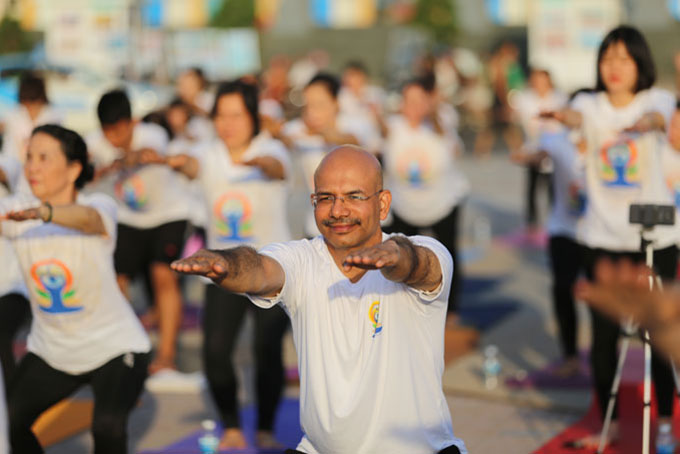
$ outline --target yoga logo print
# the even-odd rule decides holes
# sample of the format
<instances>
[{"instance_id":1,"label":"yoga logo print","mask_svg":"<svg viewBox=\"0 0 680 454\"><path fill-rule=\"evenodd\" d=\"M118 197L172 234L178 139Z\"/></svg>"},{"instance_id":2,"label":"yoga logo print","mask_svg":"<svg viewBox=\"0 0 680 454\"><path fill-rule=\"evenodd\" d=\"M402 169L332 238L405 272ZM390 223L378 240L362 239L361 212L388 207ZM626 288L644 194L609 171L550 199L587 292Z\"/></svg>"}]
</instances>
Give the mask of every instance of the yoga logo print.
<instances>
[{"instance_id":1,"label":"yoga logo print","mask_svg":"<svg viewBox=\"0 0 680 454\"><path fill-rule=\"evenodd\" d=\"M78 312L82 310L83 306L77 305L76 292L73 286L73 281L72 274L68 267L60 261L56 259L48 259L34 263L31 268L31 277L35 286L35 291L38 297L39 307L43 312L55 314Z\"/></svg>"},{"instance_id":2,"label":"yoga logo print","mask_svg":"<svg viewBox=\"0 0 680 454\"><path fill-rule=\"evenodd\" d=\"M369 309L369 318L373 327L373 338L382 331L382 325L380 321L379 315L380 311L380 301L374 301L371 305Z\"/></svg>"},{"instance_id":3,"label":"yoga logo print","mask_svg":"<svg viewBox=\"0 0 680 454\"><path fill-rule=\"evenodd\" d=\"M418 187L424 185L431 177L432 167L428 155L417 148L411 148L400 155L397 162L397 172L400 177L412 186Z\"/></svg>"},{"instance_id":4,"label":"yoga logo print","mask_svg":"<svg viewBox=\"0 0 680 454\"><path fill-rule=\"evenodd\" d=\"M600 156L601 163L600 174L602 180L607 187L639 187L640 183L640 171L638 159L639 153L635 143L632 139L607 144L601 149Z\"/></svg>"},{"instance_id":5,"label":"yoga logo print","mask_svg":"<svg viewBox=\"0 0 680 454\"><path fill-rule=\"evenodd\" d=\"M214 204L213 209L216 229L219 235L220 240L227 241L244 241L252 238L252 208L248 199L243 193L237 192L229 192L222 195Z\"/></svg>"},{"instance_id":6,"label":"yoga logo print","mask_svg":"<svg viewBox=\"0 0 680 454\"><path fill-rule=\"evenodd\" d=\"M145 186L143 181L139 175L133 175L127 178L119 180L116 184L115 189L116 196L127 205L127 206L136 211L141 210L145 207L148 201L148 197L145 190Z\"/></svg>"}]
</instances>

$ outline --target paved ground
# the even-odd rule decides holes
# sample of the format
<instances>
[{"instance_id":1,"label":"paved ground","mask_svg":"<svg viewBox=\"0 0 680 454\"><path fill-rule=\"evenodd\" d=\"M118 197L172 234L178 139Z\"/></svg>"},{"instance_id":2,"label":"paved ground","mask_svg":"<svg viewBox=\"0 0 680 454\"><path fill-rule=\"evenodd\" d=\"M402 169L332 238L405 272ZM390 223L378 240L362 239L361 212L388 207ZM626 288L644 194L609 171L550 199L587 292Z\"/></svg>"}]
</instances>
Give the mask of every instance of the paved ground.
<instances>
[{"instance_id":1,"label":"paved ground","mask_svg":"<svg viewBox=\"0 0 680 454\"><path fill-rule=\"evenodd\" d=\"M524 182L524 173L499 154L486 160L464 159L463 164L472 184L473 192L464 209L463 230L466 262L464 272L467 279L494 283L465 295L464 304L479 305L505 303L518 305L519 309L500 323L482 333L480 345L494 344L499 347L504 376L515 375L543 367L559 356L548 295L549 285L545 252L539 248L518 248L501 239L521 228ZM482 356L479 349L449 364L444 375L444 388L452 414L456 434L465 440L473 454L530 453L580 417L585 412L590 397L586 391L571 391L511 390L502 385L492 390L484 389L481 372ZM198 429L201 420L215 415L211 403L202 394L154 394L146 392L130 423L131 452L164 446ZM198 354L200 335L189 331L182 336L180 366L186 371L201 369ZM88 434L72 438L47 450L48 454L78 454L87 452L91 442ZM236 352L244 377L249 375L251 360L248 353L247 331L243 333L243 346ZM588 325L584 321L579 342L584 346L588 343ZM247 401L252 392L247 388L241 391L242 400ZM292 204L299 209L303 205L304 197L297 197ZM286 354L289 362L295 359L289 342ZM486 227L490 227L493 239L484 234ZM291 387L286 392L294 396L298 389ZM293 229L300 229L298 217ZM582 321L587 318L581 307Z\"/></svg>"}]
</instances>

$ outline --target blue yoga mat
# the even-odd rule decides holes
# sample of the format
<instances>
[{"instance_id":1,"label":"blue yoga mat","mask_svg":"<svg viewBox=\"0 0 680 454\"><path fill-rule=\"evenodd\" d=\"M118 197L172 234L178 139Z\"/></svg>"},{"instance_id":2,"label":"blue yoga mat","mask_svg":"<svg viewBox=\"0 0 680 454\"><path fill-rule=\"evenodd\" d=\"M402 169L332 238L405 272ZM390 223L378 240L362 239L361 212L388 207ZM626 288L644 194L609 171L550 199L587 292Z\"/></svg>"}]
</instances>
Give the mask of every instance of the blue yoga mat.
<instances>
[{"instance_id":1,"label":"blue yoga mat","mask_svg":"<svg viewBox=\"0 0 680 454\"><path fill-rule=\"evenodd\" d=\"M295 399L283 399L278 409L274 429L277 440L287 448L295 448L303 435L299 422L299 401ZM200 430L164 448L144 451L139 454L200 454L198 439L203 434ZM256 427L256 405L249 405L241 409L240 416L244 434L250 445L254 447L254 442ZM234 450L220 451L220 453L241 454L276 454L283 453L283 449L269 450L259 450L255 448L249 448L244 450Z\"/></svg>"}]
</instances>

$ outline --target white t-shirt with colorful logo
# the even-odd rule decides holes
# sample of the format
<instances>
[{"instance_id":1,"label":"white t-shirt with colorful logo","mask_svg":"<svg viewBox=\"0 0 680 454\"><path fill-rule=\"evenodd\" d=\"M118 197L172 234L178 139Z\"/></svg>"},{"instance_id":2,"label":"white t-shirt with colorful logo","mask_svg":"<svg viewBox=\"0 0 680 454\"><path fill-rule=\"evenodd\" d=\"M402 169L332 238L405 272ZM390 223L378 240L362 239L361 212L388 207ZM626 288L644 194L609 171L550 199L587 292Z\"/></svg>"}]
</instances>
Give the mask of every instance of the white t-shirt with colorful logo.
<instances>
[{"instance_id":1,"label":"white t-shirt with colorful logo","mask_svg":"<svg viewBox=\"0 0 680 454\"><path fill-rule=\"evenodd\" d=\"M10 239L15 250L28 289L33 319L27 343L27 349L45 360L51 367L70 374L81 374L97 368L115 357L128 352L150 352L150 342L142 326L117 285L113 263L113 253L116 241L116 206L114 200L103 194L79 195L76 203L96 209L103 221L107 235L89 235L54 224L37 221L12 222L7 220L1 224L2 234ZM40 204L34 197L15 196L0 201L0 212L23 209Z\"/></svg>"},{"instance_id":2,"label":"white t-shirt with colorful logo","mask_svg":"<svg viewBox=\"0 0 680 454\"><path fill-rule=\"evenodd\" d=\"M429 226L444 218L469 192L469 182L457 167L453 142L437 134L429 126L421 125L417 128L412 128L402 115L394 115L388 121L389 132L384 157L385 187L392 192L392 208L395 214L412 225L424 227Z\"/></svg>"},{"instance_id":3,"label":"white t-shirt with colorful logo","mask_svg":"<svg viewBox=\"0 0 680 454\"><path fill-rule=\"evenodd\" d=\"M208 210L207 235L208 247L214 249L232 247L245 244L259 246L272 242L289 240L291 235L287 221L288 180L273 180L265 176L259 168L233 162L227 148L221 140L216 139L195 151L200 163L199 180ZM286 178L290 175L290 161L288 153L282 143L271 138L265 134L260 134L252 140L248 149L241 158L244 162L254 158L267 156L275 158L283 165Z\"/></svg>"},{"instance_id":4,"label":"white t-shirt with colorful logo","mask_svg":"<svg viewBox=\"0 0 680 454\"><path fill-rule=\"evenodd\" d=\"M572 108L582 113L583 132L588 147L584 159L585 164L587 204L583 219L578 228L578 235L580 242L591 248L600 248L615 251L640 251L640 226L629 224L629 209L631 204L673 204L672 196L665 183L662 165L662 152L666 139L663 133L627 134L624 129L631 126L647 112L658 112L662 114L667 124L675 108L675 100L671 92L653 88L638 93L630 104L622 108L613 107L604 92L579 94L572 102ZM656 226L652 235L646 235L653 240L656 250L678 243L678 228L671 226Z\"/></svg>"},{"instance_id":5,"label":"white t-shirt with colorful logo","mask_svg":"<svg viewBox=\"0 0 680 454\"><path fill-rule=\"evenodd\" d=\"M164 165L143 165L110 174L93 183L89 189L94 192L103 192L113 197L118 205L119 223L141 229L153 228L170 222L188 219L187 211L189 194L185 191L176 172ZM137 123L134 128L131 148L136 151L149 147L162 156L167 154L168 140L167 133L158 125L146 123ZM96 167L107 166L123 156L123 152L110 144L100 130L87 137L88 149Z\"/></svg>"},{"instance_id":6,"label":"white t-shirt with colorful logo","mask_svg":"<svg viewBox=\"0 0 680 454\"><path fill-rule=\"evenodd\" d=\"M280 303L291 319L301 379L300 416L304 436L296 449L310 454L327 453L431 453L455 444L463 454L467 453L463 441L454 436L450 413L442 388L442 376L444 369L444 329L453 264L450 254L440 243L431 238L417 236L409 238L416 244L430 249L437 255L442 271L443 283L435 292L424 292L387 280L379 270L368 271L357 283L351 283L336 265L321 236L312 239L268 245L259 252L275 259L285 271L285 284L279 295L273 298L249 297L254 304L266 309Z\"/></svg>"}]
</instances>

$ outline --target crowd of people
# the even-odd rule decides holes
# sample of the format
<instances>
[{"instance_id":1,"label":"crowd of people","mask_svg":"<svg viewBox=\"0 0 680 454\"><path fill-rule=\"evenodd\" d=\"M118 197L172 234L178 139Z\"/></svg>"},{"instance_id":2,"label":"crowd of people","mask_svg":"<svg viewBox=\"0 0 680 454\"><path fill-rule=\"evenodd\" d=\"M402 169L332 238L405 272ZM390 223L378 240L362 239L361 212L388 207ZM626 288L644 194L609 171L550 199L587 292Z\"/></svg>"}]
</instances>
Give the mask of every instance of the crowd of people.
<instances>
[{"instance_id":1,"label":"crowd of people","mask_svg":"<svg viewBox=\"0 0 680 454\"><path fill-rule=\"evenodd\" d=\"M0 356L12 453L44 452L31 428L41 413L85 384L92 385L95 405L92 427L96 454L127 452L127 421L149 374L176 368L176 351L183 306L180 273L209 277L203 300L203 369L224 430L220 448L245 448L247 444L239 419L237 374L231 358L247 313L253 313L258 447L279 447L273 433L274 417L284 386L282 338L290 325L298 358L303 439L293 452L414 452L467 453L464 442L455 436L442 388L444 329L456 325L462 276L457 247L462 206L471 189L458 161L464 152L459 116L440 66L429 62L400 86L400 105L390 105L386 91L372 83L362 62L348 62L340 78L327 71L289 71L286 59L275 59L262 74L210 85L199 68L188 69L177 77L176 98L159 110L134 118L128 93L118 88L102 94L96 109L100 127L83 136L60 125L64 118L50 105L43 78L34 74L21 76L17 109L6 118L0 167L0 249L4 271L0 277ZM581 274L591 283L579 282L576 294L593 303L591 362L596 396L604 414L614 376L620 315L632 316L661 333L652 361L661 425L671 424L674 381L667 354L679 357L669 329L680 317L668 308L670 297L657 291L648 294L664 312L644 312L636 305L617 306L612 295L626 286L638 288L633 263L643 262L638 228L627 223L631 203L680 204L680 112L675 95L655 86L656 72L649 47L638 29L621 25L603 38L597 57L596 84L568 96L556 89L546 68L532 67L525 79L514 45L501 46L489 66L496 119L514 162L527 167L527 229L532 235L541 229L535 197L538 186L550 187L552 206L547 225L553 285L552 296L564 360L557 374L568 376L579 372L574 289ZM680 226L658 226L653 233L655 271L667 281L676 278ZM304 238L294 238L289 223L289 191L297 174L311 195L304 219ZM130 303L130 283L143 281L151 304L143 324L157 324L160 339L155 349ZM471 107L465 117L478 132L474 147L481 156L489 146L488 119ZM30 321L26 353L17 363L12 346L19 332ZM182 255L188 236L201 238L205 248L188 257ZM291 100L295 90L285 79L293 72L301 81L299 109ZM479 80L469 74L465 83L473 101ZM625 267L627 274L612 278L615 267Z\"/></svg>"}]
</instances>

